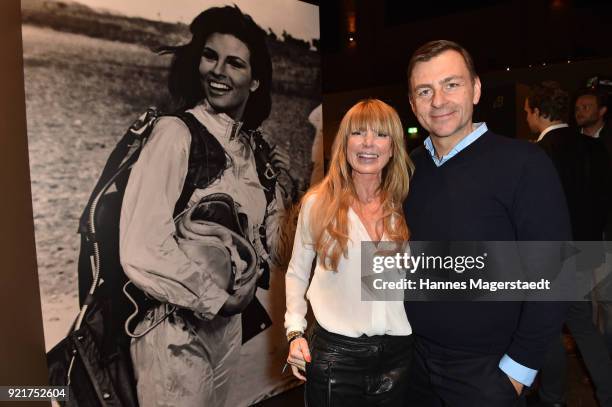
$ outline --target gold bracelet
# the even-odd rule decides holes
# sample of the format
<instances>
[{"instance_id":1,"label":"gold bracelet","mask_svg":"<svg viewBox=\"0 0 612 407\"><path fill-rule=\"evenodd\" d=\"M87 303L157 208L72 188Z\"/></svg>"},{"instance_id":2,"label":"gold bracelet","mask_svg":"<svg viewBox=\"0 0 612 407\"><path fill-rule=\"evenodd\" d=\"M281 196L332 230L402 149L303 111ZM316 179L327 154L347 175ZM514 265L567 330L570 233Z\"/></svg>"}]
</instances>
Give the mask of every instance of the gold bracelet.
<instances>
[{"instance_id":1,"label":"gold bracelet","mask_svg":"<svg viewBox=\"0 0 612 407\"><path fill-rule=\"evenodd\" d=\"M289 331L291 332L287 333L287 339L288 343L291 343L293 340L303 336L303 332L301 331Z\"/></svg>"}]
</instances>

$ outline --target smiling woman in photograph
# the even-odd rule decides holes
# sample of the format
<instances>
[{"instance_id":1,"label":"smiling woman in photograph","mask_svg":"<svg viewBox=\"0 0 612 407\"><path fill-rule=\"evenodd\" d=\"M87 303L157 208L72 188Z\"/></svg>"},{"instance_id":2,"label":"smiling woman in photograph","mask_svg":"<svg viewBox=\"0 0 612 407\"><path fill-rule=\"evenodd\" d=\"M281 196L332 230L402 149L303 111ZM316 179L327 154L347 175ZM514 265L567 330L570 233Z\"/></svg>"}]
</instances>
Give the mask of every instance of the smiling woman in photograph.
<instances>
[{"instance_id":1,"label":"smiling woman in photograph","mask_svg":"<svg viewBox=\"0 0 612 407\"><path fill-rule=\"evenodd\" d=\"M321 183L309 190L303 199L296 232L292 256L286 275L286 303L285 326L290 347L287 361L296 377L306 381L305 398L309 406L337 405L358 406L402 406L412 352L412 331L401 301L361 301L361 241L383 241L402 242L408 239L408 229L402 213L402 203L407 194L412 165L406 151L402 126L396 111L384 102L372 98L358 103L349 110L341 121L334 145L329 171ZM316 320L309 339L304 338L307 308L306 293ZM310 282L312 262L316 258L314 273Z\"/></svg>"},{"instance_id":2,"label":"smiling woman in photograph","mask_svg":"<svg viewBox=\"0 0 612 407\"><path fill-rule=\"evenodd\" d=\"M187 45L163 48L174 55L169 74L169 91L183 108L174 116L163 116L157 122L130 175L122 206L120 229L120 250L122 266L130 280L149 297L156 301L136 327L136 331L145 334L132 340L131 353L140 405L223 406L225 402L243 343L241 313L254 303L255 287L268 285L269 263L277 259L276 244L280 237L280 219L286 199L277 176L288 167L286 157L269 147L258 129L270 113L272 66L263 30L237 8L230 6L205 10L190 25L192 39ZM263 322L256 319L263 309L259 306L259 314L251 312L246 325L262 326Z\"/></svg>"}]
</instances>

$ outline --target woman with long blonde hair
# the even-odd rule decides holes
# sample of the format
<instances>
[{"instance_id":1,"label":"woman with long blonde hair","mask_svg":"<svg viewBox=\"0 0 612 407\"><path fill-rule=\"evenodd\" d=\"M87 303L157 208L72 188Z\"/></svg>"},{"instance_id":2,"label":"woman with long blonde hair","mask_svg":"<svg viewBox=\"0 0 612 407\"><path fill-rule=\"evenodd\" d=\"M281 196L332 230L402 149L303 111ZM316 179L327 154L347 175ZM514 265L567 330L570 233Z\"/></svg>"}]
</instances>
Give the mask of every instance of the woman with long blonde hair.
<instances>
[{"instance_id":1,"label":"woman with long blonde hair","mask_svg":"<svg viewBox=\"0 0 612 407\"><path fill-rule=\"evenodd\" d=\"M408 192L409 179L413 168L406 151L401 122L395 110L380 100L368 99L355 104L342 119L334 144L329 171L322 182L309 190L302 201L291 260L286 275L286 305L285 326L290 347L287 361L296 377L306 381L306 402L311 406L328 405L332 398L339 405L366 406L383 405L388 406L401 405L412 352L411 327L406 317L402 302L361 301L361 241L406 241L410 235L400 207ZM309 341L305 338L307 302L306 293L316 320ZM314 258L316 262L310 285L309 281Z\"/></svg>"}]
</instances>

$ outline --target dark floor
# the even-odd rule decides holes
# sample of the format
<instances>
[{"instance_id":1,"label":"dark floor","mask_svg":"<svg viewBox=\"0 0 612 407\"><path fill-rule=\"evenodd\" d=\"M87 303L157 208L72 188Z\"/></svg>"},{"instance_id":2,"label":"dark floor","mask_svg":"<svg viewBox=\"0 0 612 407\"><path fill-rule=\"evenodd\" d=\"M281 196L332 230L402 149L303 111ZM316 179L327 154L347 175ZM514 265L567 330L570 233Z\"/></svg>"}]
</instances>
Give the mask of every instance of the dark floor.
<instances>
[{"instance_id":1,"label":"dark floor","mask_svg":"<svg viewBox=\"0 0 612 407\"><path fill-rule=\"evenodd\" d=\"M598 407L599 404L596 401L592 384L590 381L586 368L581 360L574 354L570 354L568 357L568 378L567 401L568 407Z\"/></svg>"},{"instance_id":2,"label":"dark floor","mask_svg":"<svg viewBox=\"0 0 612 407\"><path fill-rule=\"evenodd\" d=\"M574 354L568 354L568 392L567 397L568 403L568 407L599 407L595 399L593 389L582 361ZM299 386L282 394L255 405L257 407L300 407L304 406L303 399L303 386Z\"/></svg>"},{"instance_id":3,"label":"dark floor","mask_svg":"<svg viewBox=\"0 0 612 407\"><path fill-rule=\"evenodd\" d=\"M300 407L304 406L303 394L304 386L302 385L281 394L259 403L252 406L254 407Z\"/></svg>"}]
</instances>

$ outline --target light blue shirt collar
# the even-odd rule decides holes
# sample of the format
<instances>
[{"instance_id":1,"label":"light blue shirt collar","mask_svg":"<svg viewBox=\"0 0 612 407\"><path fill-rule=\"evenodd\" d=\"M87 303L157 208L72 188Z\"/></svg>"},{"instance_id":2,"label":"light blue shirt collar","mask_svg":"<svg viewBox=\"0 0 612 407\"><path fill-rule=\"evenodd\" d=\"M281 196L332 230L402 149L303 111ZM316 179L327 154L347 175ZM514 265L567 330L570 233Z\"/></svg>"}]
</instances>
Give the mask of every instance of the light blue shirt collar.
<instances>
[{"instance_id":1,"label":"light blue shirt collar","mask_svg":"<svg viewBox=\"0 0 612 407\"><path fill-rule=\"evenodd\" d=\"M453 147L449 153L439 159L436 157L436 153L430 135L424 142L424 146L429 152L433 160L437 167L439 167L449 160L475 141L481 136L488 130L487 126L485 122L474 123L474 130Z\"/></svg>"}]
</instances>

